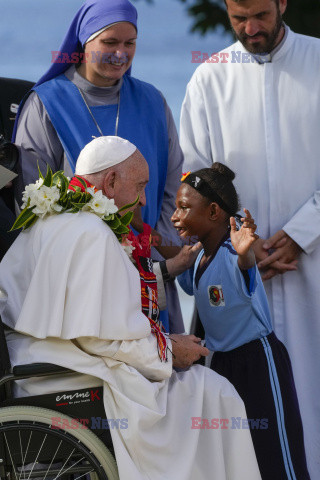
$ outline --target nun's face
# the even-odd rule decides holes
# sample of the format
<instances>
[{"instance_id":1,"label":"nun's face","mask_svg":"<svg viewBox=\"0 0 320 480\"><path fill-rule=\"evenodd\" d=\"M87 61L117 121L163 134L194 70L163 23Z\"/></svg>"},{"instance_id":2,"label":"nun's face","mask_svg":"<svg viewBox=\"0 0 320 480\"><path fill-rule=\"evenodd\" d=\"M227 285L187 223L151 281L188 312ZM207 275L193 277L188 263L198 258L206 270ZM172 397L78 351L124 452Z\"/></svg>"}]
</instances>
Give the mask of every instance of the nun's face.
<instances>
[{"instance_id":1,"label":"nun's face","mask_svg":"<svg viewBox=\"0 0 320 480\"><path fill-rule=\"evenodd\" d=\"M122 22L114 25L103 32L97 37L85 45L86 63L82 63L79 69L79 73L83 76L90 82L98 86L105 87L115 85L130 67L135 54L137 33L135 28L130 22Z\"/></svg>"}]
</instances>

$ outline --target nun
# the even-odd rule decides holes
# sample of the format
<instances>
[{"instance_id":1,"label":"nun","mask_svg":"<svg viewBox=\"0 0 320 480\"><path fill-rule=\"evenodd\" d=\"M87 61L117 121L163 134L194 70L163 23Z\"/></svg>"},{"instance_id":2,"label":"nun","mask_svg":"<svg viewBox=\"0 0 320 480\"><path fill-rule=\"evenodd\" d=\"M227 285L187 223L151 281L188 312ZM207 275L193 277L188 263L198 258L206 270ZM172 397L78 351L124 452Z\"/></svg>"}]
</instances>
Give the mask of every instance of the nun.
<instances>
[{"instance_id":1,"label":"nun","mask_svg":"<svg viewBox=\"0 0 320 480\"><path fill-rule=\"evenodd\" d=\"M173 229L170 219L174 209L175 194L179 187L183 160L176 129L171 111L162 95L155 87L131 76L131 68L135 53L138 32L136 8L127 0L87 0L76 14L58 52L52 52L52 65L36 84L20 107L15 126L13 139L20 148L20 174L15 186L17 201L21 204L21 196L25 185L34 182L38 177L38 165L44 174L48 164L53 171L64 170L67 175L73 176L76 161L82 148L95 137L106 135L121 136L136 145L148 162L150 178L146 191L147 204L142 210L143 221L159 232L165 240L167 245L180 245L180 241ZM164 278L169 317L166 310L161 313L161 319L165 328L172 333L184 332L182 317L175 284L168 275L161 276L159 263L155 269L161 285ZM153 251L153 260L163 260L158 252ZM178 247L171 252L177 254ZM162 263L162 272L166 268Z\"/></svg>"}]
</instances>

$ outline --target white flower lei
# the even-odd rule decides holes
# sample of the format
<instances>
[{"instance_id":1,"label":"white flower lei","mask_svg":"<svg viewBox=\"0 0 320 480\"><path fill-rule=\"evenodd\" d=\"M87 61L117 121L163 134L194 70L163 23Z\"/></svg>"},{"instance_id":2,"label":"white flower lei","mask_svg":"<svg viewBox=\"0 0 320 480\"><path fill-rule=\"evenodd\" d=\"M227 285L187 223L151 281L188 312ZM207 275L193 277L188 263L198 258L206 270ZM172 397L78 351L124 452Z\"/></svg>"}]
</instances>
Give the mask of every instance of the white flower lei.
<instances>
[{"instance_id":1,"label":"white flower lei","mask_svg":"<svg viewBox=\"0 0 320 480\"><path fill-rule=\"evenodd\" d=\"M122 216L118 213L133 206L137 203L138 199L132 204L126 205L119 210L112 199L107 198L101 190L97 190L93 187L88 187L83 179L77 176L78 180L85 190L84 192L79 186L72 185L74 191L68 189L71 178L64 176L62 171L57 172L53 175L49 165L45 179L40 172L40 178L33 184L26 185L22 200L22 211L16 220L11 230L15 230L21 228L26 229L32 226L36 222L38 218L42 219L50 215L64 213L62 212L75 213L81 211L92 212L101 218L112 230L120 241L125 252L132 258L133 244L125 237L130 231L128 227L132 219L133 213L130 211Z\"/></svg>"}]
</instances>

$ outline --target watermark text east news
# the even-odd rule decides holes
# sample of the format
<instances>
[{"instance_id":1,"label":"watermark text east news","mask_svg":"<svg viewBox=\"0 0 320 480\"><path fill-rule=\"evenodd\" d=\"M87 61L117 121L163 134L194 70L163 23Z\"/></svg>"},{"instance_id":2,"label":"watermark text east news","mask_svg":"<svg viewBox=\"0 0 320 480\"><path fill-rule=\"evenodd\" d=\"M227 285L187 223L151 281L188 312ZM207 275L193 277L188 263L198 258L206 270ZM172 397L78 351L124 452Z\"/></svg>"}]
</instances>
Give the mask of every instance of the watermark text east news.
<instances>
[{"instance_id":1,"label":"watermark text east news","mask_svg":"<svg viewBox=\"0 0 320 480\"><path fill-rule=\"evenodd\" d=\"M257 63L257 61L253 55L247 52L237 51L225 52L213 53L211 56L207 53L199 51L191 51L192 56L191 63L251 63Z\"/></svg>"},{"instance_id":2,"label":"watermark text east news","mask_svg":"<svg viewBox=\"0 0 320 480\"><path fill-rule=\"evenodd\" d=\"M260 430L268 429L268 419L265 418L261 419L250 419L238 417L224 418L210 418L212 419L197 417L191 417L191 429L211 429L215 430L220 429L224 430L227 429L262 429Z\"/></svg>"}]
</instances>

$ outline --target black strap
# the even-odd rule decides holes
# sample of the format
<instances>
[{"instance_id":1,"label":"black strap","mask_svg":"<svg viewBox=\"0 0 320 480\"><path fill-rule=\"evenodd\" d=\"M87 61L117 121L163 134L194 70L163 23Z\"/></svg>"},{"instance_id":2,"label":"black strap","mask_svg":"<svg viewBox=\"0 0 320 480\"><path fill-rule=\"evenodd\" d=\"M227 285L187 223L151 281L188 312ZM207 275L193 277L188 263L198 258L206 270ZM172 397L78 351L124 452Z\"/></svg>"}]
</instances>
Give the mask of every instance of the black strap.
<instances>
[{"instance_id":1,"label":"black strap","mask_svg":"<svg viewBox=\"0 0 320 480\"><path fill-rule=\"evenodd\" d=\"M213 202L217 203L225 212L232 216L236 213L231 210L231 209L224 201L220 196L205 180L195 173L191 173L181 182L189 185L198 191L201 195L206 197Z\"/></svg>"}]
</instances>

